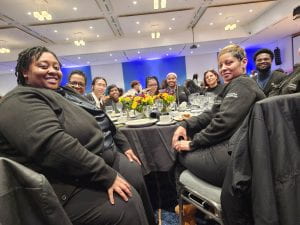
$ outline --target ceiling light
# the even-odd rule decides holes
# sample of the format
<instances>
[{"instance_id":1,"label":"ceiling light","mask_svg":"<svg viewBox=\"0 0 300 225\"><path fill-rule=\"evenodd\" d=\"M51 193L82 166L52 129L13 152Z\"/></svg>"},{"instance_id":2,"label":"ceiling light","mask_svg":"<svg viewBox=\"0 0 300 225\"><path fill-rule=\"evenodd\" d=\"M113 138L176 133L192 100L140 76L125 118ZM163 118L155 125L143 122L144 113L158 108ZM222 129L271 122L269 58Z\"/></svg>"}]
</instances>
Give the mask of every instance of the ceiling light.
<instances>
[{"instance_id":1,"label":"ceiling light","mask_svg":"<svg viewBox=\"0 0 300 225\"><path fill-rule=\"evenodd\" d=\"M140 51L139 51L136 53L140 54Z\"/></svg>"},{"instance_id":2,"label":"ceiling light","mask_svg":"<svg viewBox=\"0 0 300 225\"><path fill-rule=\"evenodd\" d=\"M64 39L67 41L70 39L67 37Z\"/></svg>"},{"instance_id":3,"label":"ceiling light","mask_svg":"<svg viewBox=\"0 0 300 225\"><path fill-rule=\"evenodd\" d=\"M253 9L249 9L249 12L252 13L253 11Z\"/></svg>"},{"instance_id":4,"label":"ceiling light","mask_svg":"<svg viewBox=\"0 0 300 225\"><path fill-rule=\"evenodd\" d=\"M136 24L139 25L141 23L138 21L136 21Z\"/></svg>"},{"instance_id":5,"label":"ceiling light","mask_svg":"<svg viewBox=\"0 0 300 225\"><path fill-rule=\"evenodd\" d=\"M231 31L237 28L237 26L234 22L233 24L228 24L224 27L225 31Z\"/></svg>"},{"instance_id":6,"label":"ceiling light","mask_svg":"<svg viewBox=\"0 0 300 225\"><path fill-rule=\"evenodd\" d=\"M239 21L241 20L236 20L237 23L241 22Z\"/></svg>"},{"instance_id":7,"label":"ceiling light","mask_svg":"<svg viewBox=\"0 0 300 225\"><path fill-rule=\"evenodd\" d=\"M159 9L159 0L154 0L153 4L155 5L153 6L155 10L156 9Z\"/></svg>"},{"instance_id":8,"label":"ceiling light","mask_svg":"<svg viewBox=\"0 0 300 225\"><path fill-rule=\"evenodd\" d=\"M27 15L32 15L32 13L30 12L28 12Z\"/></svg>"},{"instance_id":9,"label":"ceiling light","mask_svg":"<svg viewBox=\"0 0 300 225\"><path fill-rule=\"evenodd\" d=\"M110 53L109 55L111 58L112 54L112 53Z\"/></svg>"},{"instance_id":10,"label":"ceiling light","mask_svg":"<svg viewBox=\"0 0 300 225\"><path fill-rule=\"evenodd\" d=\"M172 49L170 46L169 50L171 51Z\"/></svg>"},{"instance_id":11,"label":"ceiling light","mask_svg":"<svg viewBox=\"0 0 300 225\"><path fill-rule=\"evenodd\" d=\"M173 16L172 21L175 21L175 17L174 18Z\"/></svg>"},{"instance_id":12,"label":"ceiling light","mask_svg":"<svg viewBox=\"0 0 300 225\"><path fill-rule=\"evenodd\" d=\"M142 32L139 30L136 32L139 34Z\"/></svg>"},{"instance_id":13,"label":"ceiling light","mask_svg":"<svg viewBox=\"0 0 300 225\"><path fill-rule=\"evenodd\" d=\"M168 52L167 54L166 52L166 56L169 56Z\"/></svg>"},{"instance_id":14,"label":"ceiling light","mask_svg":"<svg viewBox=\"0 0 300 225\"><path fill-rule=\"evenodd\" d=\"M77 11L77 7L73 7L73 10L76 11Z\"/></svg>"},{"instance_id":15,"label":"ceiling light","mask_svg":"<svg viewBox=\"0 0 300 225\"><path fill-rule=\"evenodd\" d=\"M219 16L223 15L223 13L221 12L219 12Z\"/></svg>"},{"instance_id":16,"label":"ceiling light","mask_svg":"<svg viewBox=\"0 0 300 225\"><path fill-rule=\"evenodd\" d=\"M56 33L59 31L55 30L53 31Z\"/></svg>"},{"instance_id":17,"label":"ceiling light","mask_svg":"<svg viewBox=\"0 0 300 225\"><path fill-rule=\"evenodd\" d=\"M9 71L14 72L14 70L12 69Z\"/></svg>"},{"instance_id":18,"label":"ceiling light","mask_svg":"<svg viewBox=\"0 0 300 225\"><path fill-rule=\"evenodd\" d=\"M189 53L193 54L193 51L192 51Z\"/></svg>"},{"instance_id":19,"label":"ceiling light","mask_svg":"<svg viewBox=\"0 0 300 225\"><path fill-rule=\"evenodd\" d=\"M137 1L135 1L131 2L135 5L137 4Z\"/></svg>"},{"instance_id":20,"label":"ceiling light","mask_svg":"<svg viewBox=\"0 0 300 225\"><path fill-rule=\"evenodd\" d=\"M200 44L197 44L198 49L200 46Z\"/></svg>"},{"instance_id":21,"label":"ceiling light","mask_svg":"<svg viewBox=\"0 0 300 225\"><path fill-rule=\"evenodd\" d=\"M117 60L119 59L114 59L115 62L119 61Z\"/></svg>"},{"instance_id":22,"label":"ceiling light","mask_svg":"<svg viewBox=\"0 0 300 225\"><path fill-rule=\"evenodd\" d=\"M87 64L90 64L89 60L88 62L87 60Z\"/></svg>"},{"instance_id":23,"label":"ceiling light","mask_svg":"<svg viewBox=\"0 0 300 225\"><path fill-rule=\"evenodd\" d=\"M151 37L152 39L156 39L160 38L160 32L156 31L158 32L153 32L151 33Z\"/></svg>"},{"instance_id":24,"label":"ceiling light","mask_svg":"<svg viewBox=\"0 0 300 225\"><path fill-rule=\"evenodd\" d=\"M33 12L33 16L40 21L48 20L52 20L52 15L45 10L41 10L43 11L35 11Z\"/></svg>"},{"instance_id":25,"label":"ceiling light","mask_svg":"<svg viewBox=\"0 0 300 225\"><path fill-rule=\"evenodd\" d=\"M84 46L85 46L85 41L81 39L79 40L75 40L74 43L77 47Z\"/></svg>"},{"instance_id":26,"label":"ceiling light","mask_svg":"<svg viewBox=\"0 0 300 225\"><path fill-rule=\"evenodd\" d=\"M95 36L98 38L101 36L98 34Z\"/></svg>"},{"instance_id":27,"label":"ceiling light","mask_svg":"<svg viewBox=\"0 0 300 225\"><path fill-rule=\"evenodd\" d=\"M212 22L210 22L209 25L212 26L215 24Z\"/></svg>"},{"instance_id":28,"label":"ceiling light","mask_svg":"<svg viewBox=\"0 0 300 225\"><path fill-rule=\"evenodd\" d=\"M172 30L172 27L167 28L170 30Z\"/></svg>"},{"instance_id":29,"label":"ceiling light","mask_svg":"<svg viewBox=\"0 0 300 225\"><path fill-rule=\"evenodd\" d=\"M232 42L234 41L229 41L230 44L234 43Z\"/></svg>"},{"instance_id":30,"label":"ceiling light","mask_svg":"<svg viewBox=\"0 0 300 225\"><path fill-rule=\"evenodd\" d=\"M76 58L81 59L80 55L79 57Z\"/></svg>"},{"instance_id":31,"label":"ceiling light","mask_svg":"<svg viewBox=\"0 0 300 225\"><path fill-rule=\"evenodd\" d=\"M6 54L10 53L10 49L2 47L0 49L0 54Z\"/></svg>"},{"instance_id":32,"label":"ceiling light","mask_svg":"<svg viewBox=\"0 0 300 225\"><path fill-rule=\"evenodd\" d=\"M166 1L167 0L161 0L161 8L166 8L166 3L167 5Z\"/></svg>"},{"instance_id":33,"label":"ceiling light","mask_svg":"<svg viewBox=\"0 0 300 225\"><path fill-rule=\"evenodd\" d=\"M93 26L90 26L89 29L93 29Z\"/></svg>"}]
</instances>

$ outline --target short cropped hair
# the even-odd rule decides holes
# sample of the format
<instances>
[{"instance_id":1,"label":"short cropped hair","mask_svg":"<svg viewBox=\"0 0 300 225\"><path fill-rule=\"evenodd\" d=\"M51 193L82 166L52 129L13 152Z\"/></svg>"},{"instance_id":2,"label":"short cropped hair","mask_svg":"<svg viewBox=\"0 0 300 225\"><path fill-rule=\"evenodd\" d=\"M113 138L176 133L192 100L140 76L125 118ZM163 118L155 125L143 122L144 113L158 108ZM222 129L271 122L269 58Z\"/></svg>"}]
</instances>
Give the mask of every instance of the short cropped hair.
<instances>
[{"instance_id":1,"label":"short cropped hair","mask_svg":"<svg viewBox=\"0 0 300 225\"><path fill-rule=\"evenodd\" d=\"M272 61L274 57L274 53L269 49L265 48L261 49L258 49L260 50L256 51L253 57L253 60L256 61L257 56L260 54L264 53L268 54L271 58Z\"/></svg>"},{"instance_id":2,"label":"short cropped hair","mask_svg":"<svg viewBox=\"0 0 300 225\"><path fill-rule=\"evenodd\" d=\"M70 82L71 78L74 74L77 74L83 77L85 81L85 85L87 82L87 78L84 72L80 70L72 70L74 71L70 71L72 72L70 73L68 78L68 82Z\"/></svg>"},{"instance_id":3,"label":"short cropped hair","mask_svg":"<svg viewBox=\"0 0 300 225\"><path fill-rule=\"evenodd\" d=\"M223 55L227 53L231 53L233 57L237 58L240 61L242 61L242 59L247 58L245 50L243 48L236 44L226 45L223 49L221 49L219 53L218 58Z\"/></svg>"},{"instance_id":4,"label":"short cropped hair","mask_svg":"<svg viewBox=\"0 0 300 225\"><path fill-rule=\"evenodd\" d=\"M130 84L132 89L135 85L137 85L141 83L137 80L133 80Z\"/></svg>"}]
</instances>

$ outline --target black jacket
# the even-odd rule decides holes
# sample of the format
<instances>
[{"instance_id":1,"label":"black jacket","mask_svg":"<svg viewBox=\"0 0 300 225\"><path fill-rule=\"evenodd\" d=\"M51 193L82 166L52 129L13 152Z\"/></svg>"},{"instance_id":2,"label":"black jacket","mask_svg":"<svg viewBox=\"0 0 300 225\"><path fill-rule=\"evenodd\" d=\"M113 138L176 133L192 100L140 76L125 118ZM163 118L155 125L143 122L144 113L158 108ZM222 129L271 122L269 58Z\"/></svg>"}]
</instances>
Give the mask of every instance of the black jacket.
<instances>
[{"instance_id":1,"label":"black jacket","mask_svg":"<svg viewBox=\"0 0 300 225\"><path fill-rule=\"evenodd\" d=\"M249 212L241 212L233 217L227 219L230 221L240 221L243 225L247 222L242 222L245 215L253 215L253 220L255 225L293 225L300 224L300 218L299 214L300 210L300 94L293 94L289 95L272 97L256 103L251 114L241 127L230 140L230 149L232 152L232 161L227 172L226 180L230 177L230 181L224 181L227 185L223 187L222 196L232 196L221 201L226 215L226 210L233 211L239 211L239 209L229 208L228 206L236 207L238 204L232 204L235 198L240 200L242 205L249 204Z\"/></svg>"},{"instance_id":2,"label":"black jacket","mask_svg":"<svg viewBox=\"0 0 300 225\"><path fill-rule=\"evenodd\" d=\"M193 138L190 144L191 149L196 149L205 146L210 146L221 142L230 138L238 128L255 102L264 98L265 96L261 90L251 78L243 75L234 79L223 87L222 91L216 98L215 103L210 111L204 112L198 116L193 117L184 122L181 123L181 126L186 127L189 135Z\"/></svg>"}]
</instances>

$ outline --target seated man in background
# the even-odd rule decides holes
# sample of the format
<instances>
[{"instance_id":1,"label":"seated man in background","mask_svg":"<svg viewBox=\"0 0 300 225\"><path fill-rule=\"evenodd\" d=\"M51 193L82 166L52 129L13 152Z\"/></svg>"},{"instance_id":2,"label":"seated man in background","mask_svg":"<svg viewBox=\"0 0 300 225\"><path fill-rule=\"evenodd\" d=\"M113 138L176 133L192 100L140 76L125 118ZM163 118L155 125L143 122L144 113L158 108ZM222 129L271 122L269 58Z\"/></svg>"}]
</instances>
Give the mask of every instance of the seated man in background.
<instances>
[{"instance_id":1,"label":"seated man in background","mask_svg":"<svg viewBox=\"0 0 300 225\"><path fill-rule=\"evenodd\" d=\"M256 66L256 70L258 71L257 75L252 78L257 82L258 86L262 89L266 96L268 96L274 86L278 85L286 76L286 74L278 71L271 71L271 67L274 56L273 52L271 50L267 49L260 49L255 53L253 58Z\"/></svg>"},{"instance_id":2,"label":"seated man in background","mask_svg":"<svg viewBox=\"0 0 300 225\"><path fill-rule=\"evenodd\" d=\"M68 83L67 85L75 90L82 95L85 93L86 86L87 80L87 79L84 73L80 70L73 70L69 75L68 79Z\"/></svg>"},{"instance_id":3,"label":"seated man in background","mask_svg":"<svg viewBox=\"0 0 300 225\"><path fill-rule=\"evenodd\" d=\"M140 82L138 80L134 80L129 84L131 85L131 89L127 91L124 95L127 96L135 96L141 93L142 89Z\"/></svg>"}]
</instances>

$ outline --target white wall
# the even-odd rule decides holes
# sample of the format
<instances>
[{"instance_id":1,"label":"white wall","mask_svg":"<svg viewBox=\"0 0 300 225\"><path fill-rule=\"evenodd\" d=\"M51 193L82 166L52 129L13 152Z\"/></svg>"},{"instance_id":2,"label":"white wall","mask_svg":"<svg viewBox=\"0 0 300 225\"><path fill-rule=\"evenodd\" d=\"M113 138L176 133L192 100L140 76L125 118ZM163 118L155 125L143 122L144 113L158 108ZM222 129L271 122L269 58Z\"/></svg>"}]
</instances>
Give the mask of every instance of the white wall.
<instances>
[{"instance_id":1,"label":"white wall","mask_svg":"<svg viewBox=\"0 0 300 225\"><path fill-rule=\"evenodd\" d=\"M17 86L16 76L12 73L10 74L0 74L0 95L2 96L4 95L11 90L16 86Z\"/></svg>"},{"instance_id":2,"label":"white wall","mask_svg":"<svg viewBox=\"0 0 300 225\"><path fill-rule=\"evenodd\" d=\"M198 75L198 80L201 81L203 80L203 73L208 70L211 69L216 69L214 70L218 71L217 57L217 53L211 53L209 54L198 55L190 56L186 56L185 61L186 59L186 65L187 79L192 79L193 74L197 73Z\"/></svg>"},{"instance_id":3,"label":"white wall","mask_svg":"<svg viewBox=\"0 0 300 225\"><path fill-rule=\"evenodd\" d=\"M92 77L101 76L105 78L106 78L108 85L111 84L115 84L119 87L124 88L124 81L123 76L122 65L121 63L118 63L114 64L109 64L105 65L91 66L91 69Z\"/></svg>"}]
</instances>

